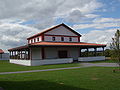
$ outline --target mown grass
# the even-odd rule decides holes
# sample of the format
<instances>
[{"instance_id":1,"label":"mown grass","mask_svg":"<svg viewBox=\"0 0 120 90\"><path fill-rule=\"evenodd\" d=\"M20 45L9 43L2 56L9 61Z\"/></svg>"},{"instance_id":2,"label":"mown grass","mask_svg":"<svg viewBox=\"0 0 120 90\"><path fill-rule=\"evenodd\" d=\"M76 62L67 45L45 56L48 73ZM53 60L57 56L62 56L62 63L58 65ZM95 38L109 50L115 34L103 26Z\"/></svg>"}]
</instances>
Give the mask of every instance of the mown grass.
<instances>
[{"instance_id":1,"label":"mown grass","mask_svg":"<svg viewBox=\"0 0 120 90\"><path fill-rule=\"evenodd\" d=\"M50 71L42 72L26 73L18 74L0 75L0 87L1 87L6 90L120 90L120 72L113 73L112 70L117 68L113 67L90 67L88 68L84 68L68 70Z\"/></svg>"},{"instance_id":2,"label":"mown grass","mask_svg":"<svg viewBox=\"0 0 120 90\"><path fill-rule=\"evenodd\" d=\"M13 64L9 63L9 61L0 61L0 72L8 72L21 71L34 70L48 69L56 68L60 68L71 67L75 67L80 66L80 63L74 63L68 64L64 64L50 65L36 66L25 66Z\"/></svg>"}]
</instances>

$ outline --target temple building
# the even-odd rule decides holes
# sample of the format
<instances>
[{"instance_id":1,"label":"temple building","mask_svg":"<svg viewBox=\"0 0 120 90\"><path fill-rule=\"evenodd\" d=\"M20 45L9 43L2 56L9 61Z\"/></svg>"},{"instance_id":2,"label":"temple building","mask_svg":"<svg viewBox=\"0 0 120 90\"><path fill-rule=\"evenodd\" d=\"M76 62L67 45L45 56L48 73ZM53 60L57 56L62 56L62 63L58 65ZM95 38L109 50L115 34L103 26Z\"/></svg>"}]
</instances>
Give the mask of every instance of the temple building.
<instances>
[{"instance_id":1,"label":"temple building","mask_svg":"<svg viewBox=\"0 0 120 90\"><path fill-rule=\"evenodd\" d=\"M102 53L104 53L104 48L107 45L103 44L90 43L82 42L80 41L81 35L82 34L80 34L71 28L66 25L62 23L58 25L43 31L37 34L27 38L28 43L26 45L14 48L12 48L8 50L10 53L10 63L12 63L29 66L43 65L48 64L56 64L67 63L71 63L75 61L90 61L105 60L105 56L102 55L98 56L97 54L98 50L102 50ZM88 56L82 55L87 53L88 54L90 49L94 49L93 56ZM84 50L86 53L83 53Z\"/></svg>"}]
</instances>

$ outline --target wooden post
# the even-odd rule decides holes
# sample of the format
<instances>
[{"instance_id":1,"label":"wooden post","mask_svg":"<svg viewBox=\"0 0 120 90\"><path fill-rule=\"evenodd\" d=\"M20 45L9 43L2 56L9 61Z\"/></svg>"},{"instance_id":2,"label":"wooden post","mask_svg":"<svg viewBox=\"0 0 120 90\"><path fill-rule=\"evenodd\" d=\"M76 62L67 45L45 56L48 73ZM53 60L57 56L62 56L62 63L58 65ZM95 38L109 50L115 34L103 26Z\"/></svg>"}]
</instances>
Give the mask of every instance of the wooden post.
<instances>
[{"instance_id":1,"label":"wooden post","mask_svg":"<svg viewBox=\"0 0 120 90\"><path fill-rule=\"evenodd\" d=\"M12 56L11 54L13 60L13 50L12 52Z\"/></svg>"},{"instance_id":2,"label":"wooden post","mask_svg":"<svg viewBox=\"0 0 120 90\"><path fill-rule=\"evenodd\" d=\"M28 49L28 61L30 58L30 49Z\"/></svg>"},{"instance_id":3,"label":"wooden post","mask_svg":"<svg viewBox=\"0 0 120 90\"><path fill-rule=\"evenodd\" d=\"M41 49L41 54L43 60L45 57L45 51L43 46Z\"/></svg>"},{"instance_id":4,"label":"wooden post","mask_svg":"<svg viewBox=\"0 0 120 90\"><path fill-rule=\"evenodd\" d=\"M20 59L20 51L18 51L18 59Z\"/></svg>"},{"instance_id":5,"label":"wooden post","mask_svg":"<svg viewBox=\"0 0 120 90\"><path fill-rule=\"evenodd\" d=\"M89 53L89 49L87 48L87 58L89 54L88 53Z\"/></svg>"},{"instance_id":6,"label":"wooden post","mask_svg":"<svg viewBox=\"0 0 120 90\"><path fill-rule=\"evenodd\" d=\"M20 51L20 59L22 59L22 51Z\"/></svg>"},{"instance_id":7,"label":"wooden post","mask_svg":"<svg viewBox=\"0 0 120 90\"><path fill-rule=\"evenodd\" d=\"M11 51L9 51L10 53L9 52L10 58L11 60Z\"/></svg>"},{"instance_id":8,"label":"wooden post","mask_svg":"<svg viewBox=\"0 0 120 90\"><path fill-rule=\"evenodd\" d=\"M79 53L79 57L83 56L81 54L81 49L80 47Z\"/></svg>"},{"instance_id":9,"label":"wooden post","mask_svg":"<svg viewBox=\"0 0 120 90\"><path fill-rule=\"evenodd\" d=\"M32 59L32 51L31 47L29 51L30 55L29 57L31 61Z\"/></svg>"},{"instance_id":10,"label":"wooden post","mask_svg":"<svg viewBox=\"0 0 120 90\"><path fill-rule=\"evenodd\" d=\"M98 55L96 54L97 48L94 48L94 56Z\"/></svg>"},{"instance_id":11,"label":"wooden post","mask_svg":"<svg viewBox=\"0 0 120 90\"><path fill-rule=\"evenodd\" d=\"M102 47L103 49L103 57L104 55L104 47Z\"/></svg>"},{"instance_id":12,"label":"wooden post","mask_svg":"<svg viewBox=\"0 0 120 90\"><path fill-rule=\"evenodd\" d=\"M27 59L26 49L25 48L24 59Z\"/></svg>"}]
</instances>

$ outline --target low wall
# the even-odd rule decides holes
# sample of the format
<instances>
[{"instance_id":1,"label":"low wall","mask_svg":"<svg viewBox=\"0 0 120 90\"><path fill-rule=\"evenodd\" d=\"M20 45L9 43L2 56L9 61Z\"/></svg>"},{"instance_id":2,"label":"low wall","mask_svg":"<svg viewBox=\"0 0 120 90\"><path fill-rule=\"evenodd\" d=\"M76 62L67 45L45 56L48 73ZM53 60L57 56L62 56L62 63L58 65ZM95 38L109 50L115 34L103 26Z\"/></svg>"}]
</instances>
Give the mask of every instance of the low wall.
<instances>
[{"instance_id":1,"label":"low wall","mask_svg":"<svg viewBox=\"0 0 120 90\"><path fill-rule=\"evenodd\" d=\"M10 63L18 64L28 66L33 66L42 65L55 64L69 63L72 63L73 62L73 58L64 58L60 59L51 59L37 60L20 60L14 59L10 59Z\"/></svg>"},{"instance_id":2,"label":"low wall","mask_svg":"<svg viewBox=\"0 0 120 90\"><path fill-rule=\"evenodd\" d=\"M105 60L105 56L97 56L95 57L80 57L79 56L78 61L96 61Z\"/></svg>"},{"instance_id":3,"label":"low wall","mask_svg":"<svg viewBox=\"0 0 120 90\"><path fill-rule=\"evenodd\" d=\"M31 62L32 66L42 65L55 64L69 63L72 63L73 62L73 58L64 58L60 59L51 59L37 60L32 60Z\"/></svg>"},{"instance_id":4,"label":"low wall","mask_svg":"<svg viewBox=\"0 0 120 90\"><path fill-rule=\"evenodd\" d=\"M10 59L9 62L11 63L23 65L27 66L31 66L31 60L22 60L14 59Z\"/></svg>"}]
</instances>

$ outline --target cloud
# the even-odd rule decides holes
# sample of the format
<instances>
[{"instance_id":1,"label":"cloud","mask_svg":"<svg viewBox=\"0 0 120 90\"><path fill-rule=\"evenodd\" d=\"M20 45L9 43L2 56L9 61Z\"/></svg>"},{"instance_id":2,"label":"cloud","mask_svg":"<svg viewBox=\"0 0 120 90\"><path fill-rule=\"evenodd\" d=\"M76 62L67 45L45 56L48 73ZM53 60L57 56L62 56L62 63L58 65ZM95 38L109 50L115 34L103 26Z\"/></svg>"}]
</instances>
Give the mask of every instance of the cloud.
<instances>
[{"instance_id":1,"label":"cloud","mask_svg":"<svg viewBox=\"0 0 120 90\"><path fill-rule=\"evenodd\" d=\"M96 18L100 16L101 15L91 14L86 14L85 16L88 18Z\"/></svg>"},{"instance_id":2,"label":"cloud","mask_svg":"<svg viewBox=\"0 0 120 90\"><path fill-rule=\"evenodd\" d=\"M81 10L73 10L68 14L69 15L64 18L66 20L64 21L75 23L82 21L84 21L82 20L86 17L83 15L82 14L80 11Z\"/></svg>"},{"instance_id":3,"label":"cloud","mask_svg":"<svg viewBox=\"0 0 120 90\"><path fill-rule=\"evenodd\" d=\"M1 35L0 43L0 47L6 51L7 51L6 48L9 49L7 48L11 48L22 45L25 45L27 42L26 38L34 34L39 32L39 30L35 28L22 25L17 24L13 24L3 23L5 24L1 24L0 27L0 37Z\"/></svg>"},{"instance_id":4,"label":"cloud","mask_svg":"<svg viewBox=\"0 0 120 90\"><path fill-rule=\"evenodd\" d=\"M93 20L93 23L100 23L113 22L119 22L120 24L120 18L97 18Z\"/></svg>"},{"instance_id":5,"label":"cloud","mask_svg":"<svg viewBox=\"0 0 120 90\"><path fill-rule=\"evenodd\" d=\"M86 14L90 14L102 6L102 3L101 3L96 0L57 0L11 0L0 0L0 37L1 35L0 44L0 48L7 50L7 49L25 44L26 44L26 38L36 33L40 32L40 30L47 28L55 24L56 19L60 17L61 17L67 21L70 22L77 22L77 23L83 19L81 18L87 18L86 15Z\"/></svg>"},{"instance_id":6,"label":"cloud","mask_svg":"<svg viewBox=\"0 0 120 90\"><path fill-rule=\"evenodd\" d=\"M76 29L85 29L90 28L99 29L103 29L113 27L120 27L120 23L98 23L94 24L95 23L91 24L84 24L74 25L73 28Z\"/></svg>"},{"instance_id":7,"label":"cloud","mask_svg":"<svg viewBox=\"0 0 120 90\"><path fill-rule=\"evenodd\" d=\"M120 18L115 19L117 18L104 18L100 17L102 18L98 17L94 19L90 22L92 23L86 24L78 24L77 26L77 24L73 26L73 28L78 29L85 29L90 28L99 29L103 29L113 27L120 27ZM89 15L88 14L88 16L89 16Z\"/></svg>"},{"instance_id":8,"label":"cloud","mask_svg":"<svg viewBox=\"0 0 120 90\"><path fill-rule=\"evenodd\" d=\"M111 43L112 38L114 35L116 31L116 29L111 29L107 30L102 30L104 31L96 30L90 31L89 33L85 34L82 36L82 40L81 41L87 42L94 43L107 44L109 47L109 43Z\"/></svg>"}]
</instances>

